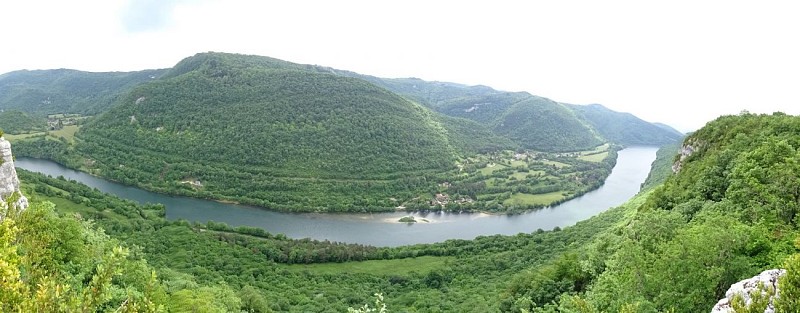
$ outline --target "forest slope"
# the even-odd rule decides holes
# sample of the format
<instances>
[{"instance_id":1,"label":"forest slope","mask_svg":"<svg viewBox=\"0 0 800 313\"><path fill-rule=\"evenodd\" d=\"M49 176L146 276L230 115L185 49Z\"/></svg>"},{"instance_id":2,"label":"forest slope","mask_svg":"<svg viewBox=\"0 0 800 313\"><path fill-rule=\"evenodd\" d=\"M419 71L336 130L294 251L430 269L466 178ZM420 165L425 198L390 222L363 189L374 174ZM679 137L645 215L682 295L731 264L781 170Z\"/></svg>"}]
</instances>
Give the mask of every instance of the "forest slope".
<instances>
[{"instance_id":1,"label":"forest slope","mask_svg":"<svg viewBox=\"0 0 800 313\"><path fill-rule=\"evenodd\" d=\"M372 293L382 293L392 311L491 312L664 312L706 312L731 283L767 268L786 266L796 278L800 247L792 246L797 237L799 157L800 118L777 114L732 116L717 119L685 140L683 151L694 151L680 160L680 172L668 176L670 158L659 158L650 177L668 177L664 183L622 205L564 230L541 231L513 236L484 236L471 240L452 240L442 243L392 248L380 248L293 239L249 227L234 228L218 223L195 224L165 220L163 205L135 205L76 183L20 171L25 189L33 201L52 200L62 213L72 216L76 213L96 220L114 239L141 247L141 253L163 279L162 300L169 306L193 302L201 307L225 300L229 308L258 312L342 312L346 307L371 302ZM798 299L799 286L781 282L783 299ZM777 302L780 312L796 312L791 303ZM398 264L417 269L392 271L384 266ZM355 266L367 266L371 271L354 274L348 271ZM295 263L322 263L309 267ZM179 291L182 285L196 291ZM369 263L350 263L370 259Z\"/></svg>"},{"instance_id":2,"label":"forest slope","mask_svg":"<svg viewBox=\"0 0 800 313\"><path fill-rule=\"evenodd\" d=\"M507 310L514 311L524 310L537 311L582 307L583 312L613 312L624 311L647 312L707 312L725 293L731 284L767 269L781 267L793 269L788 275L796 277L799 264L798 217L800 210L800 136L800 118L777 113L773 115L753 115L725 116L709 123L686 139L674 167L678 172L650 192L644 202L616 228L599 237L594 243L584 246L581 256L573 260L569 272L555 272L544 267L520 274L508 290ZM781 283L781 297L785 300L798 299L800 288L795 279ZM778 304L779 312L798 312L789 301Z\"/></svg>"},{"instance_id":3,"label":"forest slope","mask_svg":"<svg viewBox=\"0 0 800 313\"><path fill-rule=\"evenodd\" d=\"M184 181L200 181L200 194L212 194L233 200L248 199L270 199L285 206L326 211L326 201L337 207L389 207L388 199L413 191L415 182L385 183L410 177L419 178L453 169L455 165L456 150L449 141L447 131L433 112L365 81L306 69L298 65L263 57L210 53L184 59L163 78L134 89L124 96L116 107L85 126L79 134L78 151L92 158L93 166L105 176L128 183L147 184L155 188L192 190ZM253 203L274 208L276 203ZM328 188L324 193L308 188ZM349 199L337 199L336 195L346 195ZM308 199L314 195L328 199ZM365 186L348 185L348 181Z\"/></svg>"},{"instance_id":4,"label":"forest slope","mask_svg":"<svg viewBox=\"0 0 800 313\"><path fill-rule=\"evenodd\" d=\"M147 70L132 72L88 72L65 69L53 70L24 70L11 72L0 75L0 110L17 110L42 117L48 114L67 113L74 113L86 115L92 115L102 113L115 103L118 97L133 87L152 80L162 75L166 70Z\"/></svg>"},{"instance_id":5,"label":"forest slope","mask_svg":"<svg viewBox=\"0 0 800 313\"><path fill-rule=\"evenodd\" d=\"M584 149L588 146L595 144L598 136L602 140L624 145L661 145L679 140L683 135L666 125L646 122L630 114L613 111L599 105L575 105L558 103L549 99L532 95L525 92L508 92L500 91L484 86L468 86L454 83L426 81L414 78L386 79L340 71L339 74L360 77L421 103L440 113L475 120L514 141L526 148L547 151L571 151Z\"/></svg>"},{"instance_id":6,"label":"forest slope","mask_svg":"<svg viewBox=\"0 0 800 313\"><path fill-rule=\"evenodd\" d=\"M629 113L622 113L611 110L599 104L593 104L589 105L567 105L574 111L607 139L614 142L626 145L661 145L675 142L681 139L683 135L666 125L646 122Z\"/></svg>"},{"instance_id":7,"label":"forest slope","mask_svg":"<svg viewBox=\"0 0 800 313\"><path fill-rule=\"evenodd\" d=\"M599 186L612 167L618 145L603 145L607 140L589 124L563 104L525 93L500 92L484 86L469 87L450 83L431 83L413 79L382 79L310 65L302 65L267 57L217 53L201 53L186 59L120 95L108 111L93 118L75 117L81 124L50 132L35 131L12 139L25 140L17 145L21 155L49 158L66 165L125 183L160 192L251 204L279 210L324 212L411 209L446 209L456 211L520 211L550 205L572 198ZM527 165L527 169L492 172L490 158L502 155L510 162L514 155L548 158L564 157L551 151L592 152L598 157L547 176L531 167L534 160L513 160L516 167ZM91 74L62 70L70 74L54 83L51 75L40 74L42 84L84 86L78 78ZM446 203L434 201L438 192L454 199ZM563 195L557 198L531 198L546 192ZM88 88L75 88L72 97L79 97ZM465 174L464 170L479 170L480 175ZM496 184L513 178L518 184ZM16 72L4 76L22 75Z\"/></svg>"}]
</instances>

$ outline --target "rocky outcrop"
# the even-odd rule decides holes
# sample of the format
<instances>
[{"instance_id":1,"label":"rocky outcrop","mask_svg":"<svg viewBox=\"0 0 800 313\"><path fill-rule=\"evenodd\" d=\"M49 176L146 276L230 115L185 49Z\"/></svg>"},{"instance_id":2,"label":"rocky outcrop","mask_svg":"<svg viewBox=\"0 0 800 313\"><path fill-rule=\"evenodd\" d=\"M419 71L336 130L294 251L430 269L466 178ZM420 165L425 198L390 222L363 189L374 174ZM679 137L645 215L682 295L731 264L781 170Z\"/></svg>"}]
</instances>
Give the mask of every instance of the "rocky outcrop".
<instances>
[{"instance_id":1,"label":"rocky outcrop","mask_svg":"<svg viewBox=\"0 0 800 313\"><path fill-rule=\"evenodd\" d=\"M18 195L19 198L13 203L11 204L13 209L18 210L25 210L28 206L28 200L20 191L20 183L14 165L11 149L11 144L4 138L0 137L0 155L2 158L2 164L0 164L0 199L3 205L0 211L0 219L4 216L7 209L5 204L8 198L14 196Z\"/></svg>"},{"instance_id":2,"label":"rocky outcrop","mask_svg":"<svg viewBox=\"0 0 800 313\"><path fill-rule=\"evenodd\" d=\"M779 278L787 272L782 269L767 270L752 278L743 280L732 285L726 293L726 297L722 299L712 308L711 313L734 313L731 304L735 296L740 295L743 299L745 304L749 306L752 302L751 295L755 292L764 292L762 288L774 288L775 292L775 297L779 296L778 283ZM774 313L773 301L770 298L770 303L764 311L766 313ZM761 284L763 287L758 286Z\"/></svg>"},{"instance_id":3,"label":"rocky outcrop","mask_svg":"<svg viewBox=\"0 0 800 313\"><path fill-rule=\"evenodd\" d=\"M673 173L678 173L681 169L685 160L696 152L700 149L703 148L704 144L695 140L691 142L686 142L681 148L680 156L678 160L674 163L672 167Z\"/></svg>"}]
</instances>

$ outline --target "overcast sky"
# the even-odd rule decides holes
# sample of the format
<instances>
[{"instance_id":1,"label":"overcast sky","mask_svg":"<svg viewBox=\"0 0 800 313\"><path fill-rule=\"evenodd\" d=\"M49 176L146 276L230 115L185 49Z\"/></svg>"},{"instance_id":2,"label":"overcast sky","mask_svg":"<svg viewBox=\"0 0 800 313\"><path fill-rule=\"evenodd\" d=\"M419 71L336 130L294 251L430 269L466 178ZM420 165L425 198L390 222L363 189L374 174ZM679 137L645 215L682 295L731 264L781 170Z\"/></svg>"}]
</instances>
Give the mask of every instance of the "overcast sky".
<instances>
[{"instance_id":1,"label":"overcast sky","mask_svg":"<svg viewBox=\"0 0 800 313\"><path fill-rule=\"evenodd\" d=\"M735 114L743 111L800 113L800 5L792 1L460 1L354 1L122 0L62 1L14 0L0 2L0 73L22 69L70 68L91 71L123 71L170 67L183 58L199 52L212 51L264 55L299 63L315 64L384 77L417 77L422 79L486 85L507 91L525 91L561 102L580 104L600 103L615 110L632 113L648 121L667 123L683 131L693 130L722 114Z\"/></svg>"}]
</instances>

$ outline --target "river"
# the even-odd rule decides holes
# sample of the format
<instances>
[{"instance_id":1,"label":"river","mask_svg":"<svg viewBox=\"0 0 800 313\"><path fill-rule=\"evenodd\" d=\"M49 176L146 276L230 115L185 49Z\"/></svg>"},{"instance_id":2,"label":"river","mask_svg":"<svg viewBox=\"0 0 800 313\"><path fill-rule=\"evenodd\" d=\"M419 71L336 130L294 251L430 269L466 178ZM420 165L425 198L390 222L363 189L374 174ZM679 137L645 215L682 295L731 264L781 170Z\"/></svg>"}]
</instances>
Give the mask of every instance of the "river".
<instances>
[{"instance_id":1,"label":"river","mask_svg":"<svg viewBox=\"0 0 800 313\"><path fill-rule=\"evenodd\" d=\"M147 191L134 187L119 184L64 167L54 162L40 159L20 158L15 161L16 167L53 176L59 176L78 181L105 192L142 203L161 203L165 205L167 218L204 222L211 220L235 226L243 225L260 227L272 233L283 233L292 238L307 238L381 246L395 246L422 243L440 242L449 239L471 239L481 235L512 235L522 232L533 232L540 228L546 230L573 225L577 222L591 217L612 207L620 205L636 194L649 173L651 163L655 160L657 147L631 147L619 151L616 165L602 187L554 207L517 215L499 215L444 213L413 214L417 219L426 218L430 223L419 222L414 224L395 223L399 218L409 214L404 212L356 214L283 213L260 208L185 197L177 197Z\"/></svg>"}]
</instances>

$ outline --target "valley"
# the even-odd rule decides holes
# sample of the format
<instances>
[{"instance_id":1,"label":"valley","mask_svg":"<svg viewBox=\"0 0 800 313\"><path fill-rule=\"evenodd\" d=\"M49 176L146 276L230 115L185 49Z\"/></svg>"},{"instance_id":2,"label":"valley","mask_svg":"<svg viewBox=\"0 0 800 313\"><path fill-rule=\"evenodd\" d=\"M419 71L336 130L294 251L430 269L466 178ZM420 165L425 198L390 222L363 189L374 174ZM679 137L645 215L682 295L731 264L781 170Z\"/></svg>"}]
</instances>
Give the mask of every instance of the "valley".
<instances>
[{"instance_id":1,"label":"valley","mask_svg":"<svg viewBox=\"0 0 800 313\"><path fill-rule=\"evenodd\" d=\"M646 140L608 140L619 127L607 134L564 104L523 93L500 92L486 87L473 87L415 80L386 80L323 67L297 64L265 57L218 53L203 53L187 58L128 90L112 89L119 95L108 112L82 121L78 132L72 124L59 131L9 136L15 142L18 155L50 159L72 168L156 192L251 205L287 212L384 212L397 210L507 213L518 213L554 205L597 189L613 168L617 151L625 145L658 145L681 136L630 116L625 122L629 132L651 136ZM47 73L38 71L36 85L27 81L26 72L4 76L15 85L49 86L40 79ZM618 113L608 110L604 118L614 124ZM480 109L462 110L456 108L479 105ZM145 77L131 73L119 77ZM34 116L38 111L22 113Z\"/></svg>"},{"instance_id":2,"label":"valley","mask_svg":"<svg viewBox=\"0 0 800 313\"><path fill-rule=\"evenodd\" d=\"M800 118L782 113L725 115L686 137L672 129L597 105L576 106L521 92L414 79L383 79L317 66L296 64L266 57L205 53L184 59L174 67L145 75L118 72L114 77L148 77L112 87L88 107L86 94L59 87L72 77L101 77L65 70L11 73L0 76L0 90L13 90L17 103L0 96L0 119L9 125L20 171L10 172L14 158L3 139L4 179L19 179L31 207L19 211L17 190L5 195L0 225L0 279L0 310L34 311L83 310L93 311L340 312L379 300L394 312L700 312L709 310L733 283L768 269L787 269L774 304L778 312L794 312L800 295L800 243L798 239ZM58 130L46 128L47 114L92 116ZM417 223L398 222L409 214ZM52 178L22 168L51 173ZM766 302L751 305L762 312Z\"/></svg>"},{"instance_id":3,"label":"valley","mask_svg":"<svg viewBox=\"0 0 800 313\"><path fill-rule=\"evenodd\" d=\"M500 214L489 215L474 213L408 211L381 213L343 213L331 214L311 213L301 214L270 211L259 208L191 198L168 196L114 183L43 160L20 158L14 163L19 168L76 181L105 192L140 203L159 203L164 205L166 218L170 220L185 220L197 223L218 222L235 227L244 226L255 227L296 239L310 238L316 240L362 244L374 246L397 246L440 242L450 239L472 239L476 237L499 234L510 235L529 232L539 229L549 230L556 227L563 228L600 213L609 208L619 205L637 193L654 157L656 148L639 147L622 150L612 173L600 188L584 195L548 208L508 216ZM414 226L396 222L401 218L410 214L418 221Z\"/></svg>"}]
</instances>

